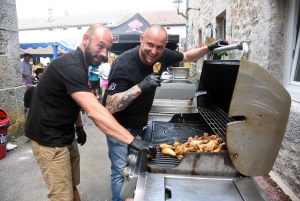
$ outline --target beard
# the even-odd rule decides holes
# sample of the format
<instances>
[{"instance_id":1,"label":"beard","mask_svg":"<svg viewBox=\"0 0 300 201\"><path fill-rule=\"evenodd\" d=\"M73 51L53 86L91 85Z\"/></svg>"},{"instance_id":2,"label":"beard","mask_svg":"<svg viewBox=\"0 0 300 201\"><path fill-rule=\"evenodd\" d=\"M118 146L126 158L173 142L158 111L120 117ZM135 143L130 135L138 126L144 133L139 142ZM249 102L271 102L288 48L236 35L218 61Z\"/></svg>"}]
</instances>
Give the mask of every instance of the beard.
<instances>
[{"instance_id":1,"label":"beard","mask_svg":"<svg viewBox=\"0 0 300 201\"><path fill-rule=\"evenodd\" d=\"M90 48L90 44L88 44L85 51L85 57L86 61L89 65L94 67L98 67L104 59L104 57L102 56L99 57L95 55L92 54L94 53L92 53ZM99 61L94 61L94 58L97 58L101 61L97 62Z\"/></svg>"}]
</instances>

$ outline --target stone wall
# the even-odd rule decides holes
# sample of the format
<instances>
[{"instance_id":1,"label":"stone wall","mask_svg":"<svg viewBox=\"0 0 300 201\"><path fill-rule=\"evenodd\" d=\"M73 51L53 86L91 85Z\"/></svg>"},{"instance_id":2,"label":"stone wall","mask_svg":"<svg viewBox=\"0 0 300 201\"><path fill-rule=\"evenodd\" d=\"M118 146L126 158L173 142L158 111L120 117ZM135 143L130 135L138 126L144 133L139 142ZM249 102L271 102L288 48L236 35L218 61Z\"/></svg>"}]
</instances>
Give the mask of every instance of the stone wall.
<instances>
[{"instance_id":1,"label":"stone wall","mask_svg":"<svg viewBox=\"0 0 300 201\"><path fill-rule=\"evenodd\" d=\"M8 129L8 140L12 135L16 138L22 135L24 130L24 110L23 97L26 87L21 86L22 80L21 72L20 55L19 48L18 29L18 25L16 9L16 5L14 0L0 0L0 44L0 70L1 74L0 79L0 107L5 110L10 120L10 125Z\"/></svg>"},{"instance_id":2,"label":"stone wall","mask_svg":"<svg viewBox=\"0 0 300 201\"><path fill-rule=\"evenodd\" d=\"M210 1L200 0L189 0L187 7L196 8L200 8L200 11L189 9L187 26L188 32L187 36L188 50L200 45L199 44L205 39L206 27L211 22L213 37L217 37L216 29L219 25L217 17L225 15L226 21L226 39L232 44L242 40L249 42L249 47L250 51L249 60L256 62L271 73L279 82L283 83L283 75L285 63L285 47L287 35L288 9L288 5L289 1L277 0L272 1L262 0L214 0ZM300 199L300 124L300 104L292 101L292 105L288 125L282 145L273 169L296 194ZM191 65L190 74L192 82L196 80L199 73L194 73L201 71L203 60L199 60L198 62ZM239 59L241 52L234 50L224 59Z\"/></svg>"}]
</instances>

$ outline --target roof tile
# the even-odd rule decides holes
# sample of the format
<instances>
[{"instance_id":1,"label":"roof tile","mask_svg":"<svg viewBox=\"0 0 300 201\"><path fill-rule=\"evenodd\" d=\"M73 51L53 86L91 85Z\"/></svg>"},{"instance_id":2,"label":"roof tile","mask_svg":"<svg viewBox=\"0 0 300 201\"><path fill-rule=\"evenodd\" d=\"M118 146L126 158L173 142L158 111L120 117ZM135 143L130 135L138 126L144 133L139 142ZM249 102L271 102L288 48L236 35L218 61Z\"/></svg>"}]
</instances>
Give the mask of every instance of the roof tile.
<instances>
[{"instance_id":1,"label":"roof tile","mask_svg":"<svg viewBox=\"0 0 300 201\"><path fill-rule=\"evenodd\" d=\"M107 12L88 13L79 15L67 15L54 17L53 21L49 21L45 18L32 18L18 19L18 26L19 30L32 30L52 28L66 27L83 26L87 26L98 23L99 24L104 24L110 27L116 27L130 19L130 18L136 14L136 12L132 12L128 13L127 11L111 11ZM151 11L141 12L138 13L147 20L150 24L171 25L179 25L186 24L186 19L180 15L177 15L177 12L174 8L174 10Z\"/></svg>"}]
</instances>

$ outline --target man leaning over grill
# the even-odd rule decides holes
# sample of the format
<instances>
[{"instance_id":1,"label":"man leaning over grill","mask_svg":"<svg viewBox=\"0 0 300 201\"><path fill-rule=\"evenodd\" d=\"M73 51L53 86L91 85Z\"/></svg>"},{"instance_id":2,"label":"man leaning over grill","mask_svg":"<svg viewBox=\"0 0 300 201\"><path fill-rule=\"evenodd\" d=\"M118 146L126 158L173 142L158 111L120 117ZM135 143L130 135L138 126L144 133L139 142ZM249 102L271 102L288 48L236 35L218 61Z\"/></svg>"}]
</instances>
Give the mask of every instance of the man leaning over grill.
<instances>
[{"instance_id":1,"label":"man leaning over grill","mask_svg":"<svg viewBox=\"0 0 300 201\"><path fill-rule=\"evenodd\" d=\"M134 136L144 136L143 129L146 125L148 117L154 98L156 88L160 83L160 75L167 67L179 62L189 62L197 60L201 58L209 52L218 47L229 44L221 40L216 41L210 45L188 51L184 53L170 50L165 48L167 43L167 34L165 30L162 26L153 24L148 27L140 38L140 46L127 51L117 57L112 65L109 77L108 86L103 99L103 103L109 111L121 125L125 127ZM121 200L120 195L121 189L124 181L121 177L121 173L126 164L126 158L129 152L128 146L125 144L107 136L107 140L109 151L109 157L111 161L111 178L112 200L117 201ZM159 61L162 67L158 73L153 73L152 65Z\"/></svg>"},{"instance_id":2,"label":"man leaning over grill","mask_svg":"<svg viewBox=\"0 0 300 201\"><path fill-rule=\"evenodd\" d=\"M86 135L83 129L82 124L78 115L81 107L85 111L88 117L92 119L96 126L100 129L107 135L120 141L139 151L145 151L153 155L157 152L152 145L141 140L136 139L114 119L112 115L102 106L91 92L88 86L88 66L98 67L102 60L107 57L109 51L112 45L112 35L108 28L102 25L92 25L83 36L80 46L74 51L63 55L52 61L43 74L33 94L31 106L25 128L25 134L30 140L33 153L42 172L43 177L48 188L48 201L80 201L79 193L76 187L80 181L80 174L79 153L75 137L75 130L77 135L77 142L83 145L86 140ZM77 126L74 130L74 124Z\"/></svg>"}]
</instances>

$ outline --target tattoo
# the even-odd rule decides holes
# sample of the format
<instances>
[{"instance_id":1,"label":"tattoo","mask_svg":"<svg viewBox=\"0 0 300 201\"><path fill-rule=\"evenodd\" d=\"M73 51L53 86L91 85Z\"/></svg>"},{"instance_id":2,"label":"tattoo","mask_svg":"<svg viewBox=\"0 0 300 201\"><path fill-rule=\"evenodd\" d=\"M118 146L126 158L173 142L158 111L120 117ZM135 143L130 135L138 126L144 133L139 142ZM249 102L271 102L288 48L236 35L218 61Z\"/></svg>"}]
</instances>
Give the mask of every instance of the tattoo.
<instances>
[{"instance_id":1,"label":"tattoo","mask_svg":"<svg viewBox=\"0 0 300 201\"><path fill-rule=\"evenodd\" d=\"M129 105L142 93L140 89L136 84L135 86L134 86L126 91L114 94L115 95L109 95L107 96L106 105L107 110L112 114L116 112L122 111L124 109Z\"/></svg>"}]
</instances>

